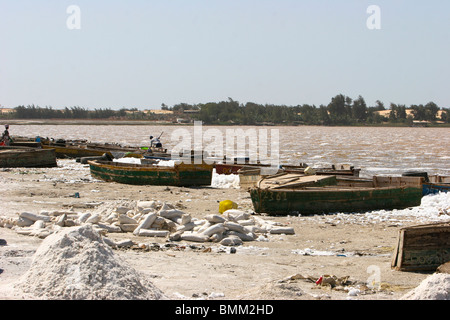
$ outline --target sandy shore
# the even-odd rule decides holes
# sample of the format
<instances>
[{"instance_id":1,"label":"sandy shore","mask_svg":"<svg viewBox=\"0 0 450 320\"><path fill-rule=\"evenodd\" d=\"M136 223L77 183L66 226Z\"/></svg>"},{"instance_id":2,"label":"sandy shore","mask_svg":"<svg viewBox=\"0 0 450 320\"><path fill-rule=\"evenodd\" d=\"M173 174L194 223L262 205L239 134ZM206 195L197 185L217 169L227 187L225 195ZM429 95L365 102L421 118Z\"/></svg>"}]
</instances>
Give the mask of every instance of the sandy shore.
<instances>
[{"instance_id":1,"label":"sandy shore","mask_svg":"<svg viewBox=\"0 0 450 320\"><path fill-rule=\"evenodd\" d=\"M361 300L396 300L421 283L430 273L401 272L391 269L391 259L400 227L422 223L412 217L389 219L375 223L363 215L348 214L304 217L262 217L268 220L278 221L293 227L296 235L270 235L267 241L252 241L236 248L236 253L231 253L229 248L220 247L217 243L176 243L180 246L154 251L123 249L115 250L115 254L126 260L129 264L149 278L152 283L171 299L218 299L237 300L241 299L332 300L350 299ZM234 201L243 209L253 209L248 192L240 189L195 188L155 186L134 186L100 182L92 179L87 166L76 163L72 160L60 160L58 169L3 169L0 173L1 194L2 203L0 215L13 217L24 211L38 213L42 210L67 210L72 208L78 212L88 212L96 207L120 200L158 200L173 204L193 217L202 218L207 214L218 213L219 201L229 199ZM25 297L14 295L10 288L30 267L32 256L43 240L35 237L19 235L13 230L0 227L0 238L4 242L0 247L0 299L21 299ZM347 285L334 287L316 285L313 281L324 275L333 275L339 278L348 277ZM136 237L129 233L115 233L108 236L114 239L129 239L139 242L165 244L165 239ZM370 284L374 278L380 281L374 288ZM76 191L81 197L74 198Z\"/></svg>"}]
</instances>

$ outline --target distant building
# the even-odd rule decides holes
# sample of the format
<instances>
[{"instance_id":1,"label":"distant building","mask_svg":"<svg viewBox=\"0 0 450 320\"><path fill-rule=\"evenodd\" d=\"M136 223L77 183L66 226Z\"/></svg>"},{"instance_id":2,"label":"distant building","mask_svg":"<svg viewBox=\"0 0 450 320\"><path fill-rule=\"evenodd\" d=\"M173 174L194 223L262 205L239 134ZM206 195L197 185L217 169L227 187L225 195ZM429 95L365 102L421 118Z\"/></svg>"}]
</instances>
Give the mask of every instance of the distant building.
<instances>
[{"instance_id":1,"label":"distant building","mask_svg":"<svg viewBox=\"0 0 450 320\"><path fill-rule=\"evenodd\" d=\"M0 113L2 114L6 114L11 113L15 111L13 108L6 108L0 105Z\"/></svg>"}]
</instances>

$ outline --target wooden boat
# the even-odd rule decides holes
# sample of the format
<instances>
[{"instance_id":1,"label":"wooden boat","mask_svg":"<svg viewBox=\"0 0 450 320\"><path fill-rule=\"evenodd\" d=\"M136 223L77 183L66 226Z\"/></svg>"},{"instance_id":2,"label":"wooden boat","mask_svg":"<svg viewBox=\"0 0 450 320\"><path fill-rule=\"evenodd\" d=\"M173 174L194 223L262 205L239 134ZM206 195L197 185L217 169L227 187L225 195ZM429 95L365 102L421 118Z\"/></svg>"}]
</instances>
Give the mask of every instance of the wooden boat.
<instances>
[{"instance_id":1,"label":"wooden boat","mask_svg":"<svg viewBox=\"0 0 450 320\"><path fill-rule=\"evenodd\" d=\"M446 176L434 175L428 177L428 181L424 181L423 184L423 195L436 194L440 192L450 192L450 176Z\"/></svg>"},{"instance_id":2,"label":"wooden boat","mask_svg":"<svg viewBox=\"0 0 450 320\"><path fill-rule=\"evenodd\" d=\"M421 272L430 271L435 271L440 265L450 261L450 223L437 223L407 227L400 229L398 235L397 244L392 258L391 267L397 270L404 271L417 271Z\"/></svg>"},{"instance_id":3,"label":"wooden boat","mask_svg":"<svg viewBox=\"0 0 450 320\"><path fill-rule=\"evenodd\" d=\"M256 163L257 164L247 163L243 164L239 163L227 164L229 163L218 163L215 165L216 173L221 174L239 174L238 171L244 168L250 169L251 168L255 169L260 168L266 168L271 166L270 164L266 164ZM334 175L359 176L360 170L353 167L349 165L333 165L328 168L324 167L320 168L313 168L317 175ZM304 173L305 169L309 167L305 164L298 165L280 165L279 172L296 173Z\"/></svg>"},{"instance_id":4,"label":"wooden boat","mask_svg":"<svg viewBox=\"0 0 450 320\"><path fill-rule=\"evenodd\" d=\"M427 172L417 171L407 171L402 174L402 176L408 176L421 177L422 179L423 195L436 194L440 192L450 192L450 176L434 175L429 176Z\"/></svg>"},{"instance_id":5,"label":"wooden boat","mask_svg":"<svg viewBox=\"0 0 450 320\"><path fill-rule=\"evenodd\" d=\"M42 145L42 149L54 150L57 158L74 158L94 156L101 156L105 153L108 153L112 158L112 154L108 151L90 148L82 145L61 145L50 144L46 145Z\"/></svg>"},{"instance_id":6,"label":"wooden boat","mask_svg":"<svg viewBox=\"0 0 450 320\"><path fill-rule=\"evenodd\" d=\"M422 196L421 177L382 177L376 176L371 179L364 179L353 177L341 177L334 175L329 176L323 175L315 175L309 176L287 173L276 174L259 180L256 186L249 189L254 208L257 213L266 213L270 215L309 214L344 212L360 212L384 209L400 209L420 205Z\"/></svg>"},{"instance_id":7,"label":"wooden boat","mask_svg":"<svg viewBox=\"0 0 450 320\"><path fill-rule=\"evenodd\" d=\"M167 149L163 148L152 147L148 148L142 148L146 151L145 152L143 155L143 157L147 159L164 160L171 160L171 153L169 153L168 154Z\"/></svg>"},{"instance_id":8,"label":"wooden boat","mask_svg":"<svg viewBox=\"0 0 450 320\"><path fill-rule=\"evenodd\" d=\"M86 143L85 141L72 141L58 140L55 142L42 143L42 149L54 149L57 158L77 158L95 156L101 156L106 153L108 155L113 158L130 157L142 157L146 150L143 150L138 147L126 147L115 144Z\"/></svg>"},{"instance_id":9,"label":"wooden boat","mask_svg":"<svg viewBox=\"0 0 450 320\"><path fill-rule=\"evenodd\" d=\"M232 163L216 163L215 165L216 173L219 174L223 174L227 175L234 174L238 174L239 170L245 167L260 168L268 167L272 166L270 164L266 164L256 163L257 164L249 163L241 164L236 162Z\"/></svg>"},{"instance_id":10,"label":"wooden boat","mask_svg":"<svg viewBox=\"0 0 450 320\"><path fill-rule=\"evenodd\" d=\"M202 151L198 152L198 153L194 150L185 150L181 151L173 158L171 153L168 152L167 149L161 148L149 148L147 153L144 154L144 158L148 159L165 160L186 160L190 159L192 163L193 162L198 162L215 163L223 160L223 158L218 158L210 157L206 152Z\"/></svg>"},{"instance_id":11,"label":"wooden boat","mask_svg":"<svg viewBox=\"0 0 450 320\"><path fill-rule=\"evenodd\" d=\"M281 166L277 173L292 173L296 174L305 175L305 171L310 169L314 171L316 175L335 175L340 176L359 177L360 169L356 169L352 166L346 165L342 165L338 166L334 165L329 168L324 168L312 169L304 164L299 166ZM260 167L253 166L244 166L237 171L239 178L241 188L248 188L256 185L256 184L261 178L269 176L267 175L262 175Z\"/></svg>"},{"instance_id":12,"label":"wooden boat","mask_svg":"<svg viewBox=\"0 0 450 320\"><path fill-rule=\"evenodd\" d=\"M30 167L56 167L57 165L56 158L54 150L49 150L34 148L24 147L10 146L6 147L2 146L4 147L0 147L0 167L5 168Z\"/></svg>"},{"instance_id":13,"label":"wooden boat","mask_svg":"<svg viewBox=\"0 0 450 320\"><path fill-rule=\"evenodd\" d=\"M105 181L122 183L126 184L143 185L156 185L179 186L191 186L210 185L212 177L212 165L202 164L186 164L182 163L171 166L160 166L156 165L157 161L154 161L154 164L134 164L117 162L93 160L89 162L91 175L96 178Z\"/></svg>"},{"instance_id":14,"label":"wooden boat","mask_svg":"<svg viewBox=\"0 0 450 320\"><path fill-rule=\"evenodd\" d=\"M331 175L348 176L359 177L361 169L355 167L347 164L336 165L334 164L329 167L312 168L315 172L316 175ZM306 168L310 168L306 164L302 164L298 166L288 165L282 165L280 171L288 173L305 173Z\"/></svg>"},{"instance_id":15,"label":"wooden boat","mask_svg":"<svg viewBox=\"0 0 450 320\"><path fill-rule=\"evenodd\" d=\"M9 144L9 146L20 147L26 147L37 148L41 148L41 143L40 141L36 141L36 139L26 137L18 136L11 136L11 140ZM1 144L0 142L0 146L6 146L5 144Z\"/></svg>"},{"instance_id":16,"label":"wooden boat","mask_svg":"<svg viewBox=\"0 0 450 320\"><path fill-rule=\"evenodd\" d=\"M149 153L161 153L168 154L167 151L167 149L162 147L142 147L141 149L145 150Z\"/></svg>"},{"instance_id":17,"label":"wooden boat","mask_svg":"<svg viewBox=\"0 0 450 320\"><path fill-rule=\"evenodd\" d=\"M20 141L12 140L14 141L10 143L10 146L21 147L22 147L41 148L42 146L40 142L32 141Z\"/></svg>"},{"instance_id":18,"label":"wooden boat","mask_svg":"<svg viewBox=\"0 0 450 320\"><path fill-rule=\"evenodd\" d=\"M144 156L142 156L146 159L159 160L171 160L171 156L170 155L160 154L144 154Z\"/></svg>"}]
</instances>

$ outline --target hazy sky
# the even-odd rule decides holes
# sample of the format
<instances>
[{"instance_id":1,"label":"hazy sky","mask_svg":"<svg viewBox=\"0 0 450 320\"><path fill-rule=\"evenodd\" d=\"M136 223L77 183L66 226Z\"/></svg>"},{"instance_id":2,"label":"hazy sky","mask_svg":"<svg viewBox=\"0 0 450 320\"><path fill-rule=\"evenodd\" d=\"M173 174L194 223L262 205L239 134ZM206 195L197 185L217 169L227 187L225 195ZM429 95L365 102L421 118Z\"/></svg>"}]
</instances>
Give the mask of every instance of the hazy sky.
<instances>
[{"instance_id":1,"label":"hazy sky","mask_svg":"<svg viewBox=\"0 0 450 320\"><path fill-rule=\"evenodd\" d=\"M377 100L411 105L433 101L441 107L450 107L450 0L415 1L411 0L131 0L47 0L0 0L0 105L8 107L33 104L57 109L74 106L89 108L160 108L162 104L219 102L231 98L240 102L294 105L303 104L328 104L332 97L340 93L356 99L361 94L370 106ZM369 29L366 22L372 15L366 11L370 5L378 5L380 11L380 20L380 29ZM66 11L71 4L79 7L81 14ZM67 21L71 27L79 25L80 29L69 29Z\"/></svg>"}]
</instances>

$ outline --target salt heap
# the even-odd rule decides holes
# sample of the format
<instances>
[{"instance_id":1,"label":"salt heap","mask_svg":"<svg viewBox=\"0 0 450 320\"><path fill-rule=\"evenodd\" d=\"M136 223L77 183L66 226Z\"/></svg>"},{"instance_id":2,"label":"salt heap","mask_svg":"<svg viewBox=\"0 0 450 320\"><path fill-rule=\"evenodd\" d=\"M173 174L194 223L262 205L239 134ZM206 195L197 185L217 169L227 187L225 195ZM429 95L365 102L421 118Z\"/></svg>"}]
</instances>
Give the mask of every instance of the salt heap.
<instances>
[{"instance_id":1,"label":"salt heap","mask_svg":"<svg viewBox=\"0 0 450 320\"><path fill-rule=\"evenodd\" d=\"M42 243L34 255L30 268L14 287L39 299L62 300L155 300L164 298L163 293L132 268L115 256L111 248L104 243L100 235L95 231L90 224L77 227L63 228L47 237Z\"/></svg>"},{"instance_id":2,"label":"salt heap","mask_svg":"<svg viewBox=\"0 0 450 320\"><path fill-rule=\"evenodd\" d=\"M450 274L446 273L434 273L421 282L421 284L416 288L409 292L400 299L404 300L450 300Z\"/></svg>"},{"instance_id":3,"label":"salt heap","mask_svg":"<svg viewBox=\"0 0 450 320\"><path fill-rule=\"evenodd\" d=\"M239 189L240 187L240 179L238 174L231 174L227 175L223 174L218 174L216 173L216 169L213 169L213 171L211 183L211 187L216 188L224 188L222 189L230 188Z\"/></svg>"}]
</instances>

